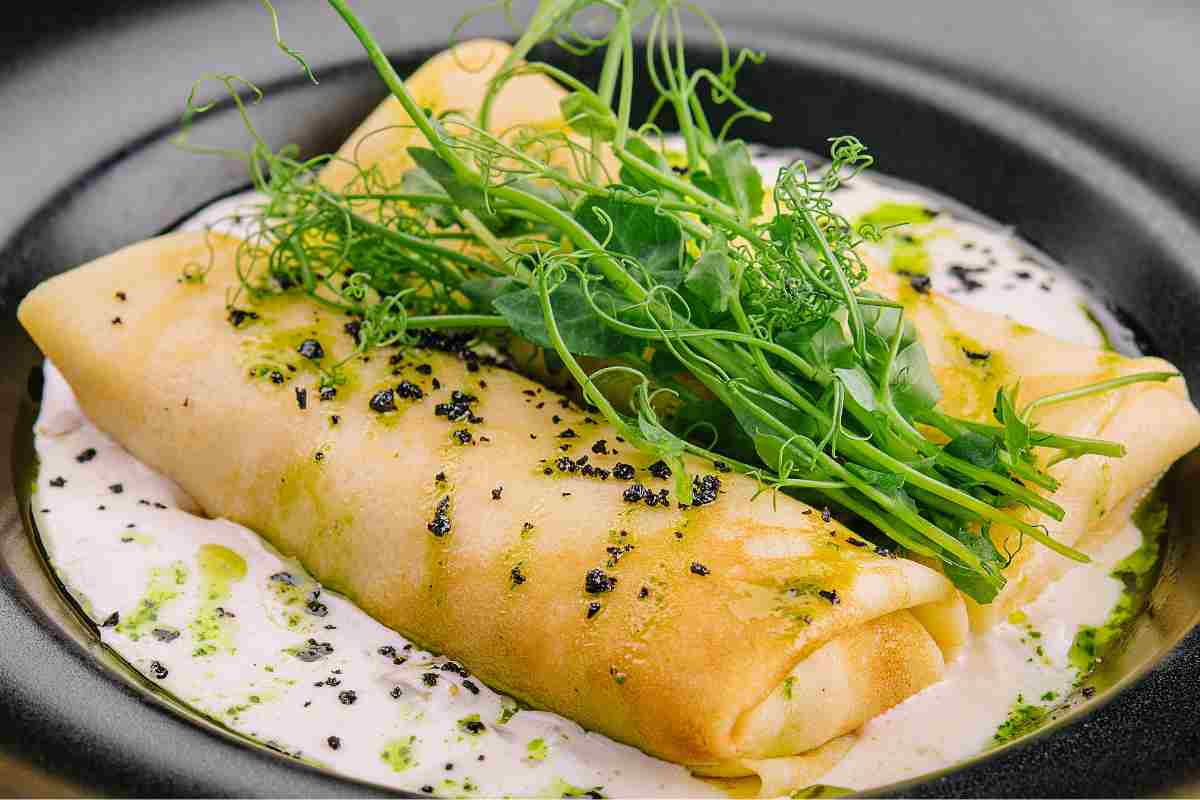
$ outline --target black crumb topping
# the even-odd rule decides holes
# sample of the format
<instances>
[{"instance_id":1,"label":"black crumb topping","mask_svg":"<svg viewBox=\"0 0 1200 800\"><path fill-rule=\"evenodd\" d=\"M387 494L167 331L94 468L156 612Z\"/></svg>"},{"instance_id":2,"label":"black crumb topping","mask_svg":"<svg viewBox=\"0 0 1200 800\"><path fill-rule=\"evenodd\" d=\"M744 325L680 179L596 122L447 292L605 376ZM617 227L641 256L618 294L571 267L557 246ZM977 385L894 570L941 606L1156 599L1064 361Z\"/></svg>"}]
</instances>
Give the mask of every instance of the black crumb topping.
<instances>
[{"instance_id":1,"label":"black crumb topping","mask_svg":"<svg viewBox=\"0 0 1200 800\"><path fill-rule=\"evenodd\" d=\"M497 501L501 499L503 491L503 486L498 486L491 490L491 495L492 499Z\"/></svg>"},{"instance_id":2,"label":"black crumb topping","mask_svg":"<svg viewBox=\"0 0 1200 800\"><path fill-rule=\"evenodd\" d=\"M165 643L172 642L180 636L180 632L176 630L156 627L151 632L153 637L158 641Z\"/></svg>"},{"instance_id":3,"label":"black crumb topping","mask_svg":"<svg viewBox=\"0 0 1200 800\"><path fill-rule=\"evenodd\" d=\"M464 417L474 417L472 406L477 401L477 397L458 390L453 390L449 402L436 404L434 410L435 416L444 416L451 421L457 421Z\"/></svg>"},{"instance_id":4,"label":"black crumb topping","mask_svg":"<svg viewBox=\"0 0 1200 800\"><path fill-rule=\"evenodd\" d=\"M427 376L432 374L432 365L425 363L425 364L416 365L415 369L418 373Z\"/></svg>"},{"instance_id":5,"label":"black crumb topping","mask_svg":"<svg viewBox=\"0 0 1200 800\"><path fill-rule=\"evenodd\" d=\"M964 347L963 346L962 351L969 360L976 361L980 361L989 359L992 353L988 352L978 352L970 350Z\"/></svg>"},{"instance_id":6,"label":"black crumb topping","mask_svg":"<svg viewBox=\"0 0 1200 800\"><path fill-rule=\"evenodd\" d=\"M229 312L228 318L233 327L239 328L244 324L250 321L256 320L260 317L256 312L248 310L239 309L235 308L231 308Z\"/></svg>"},{"instance_id":7,"label":"black crumb topping","mask_svg":"<svg viewBox=\"0 0 1200 800\"><path fill-rule=\"evenodd\" d=\"M119 483L115 483L108 487L111 492L115 494L119 494L123 493L124 489L123 484Z\"/></svg>"},{"instance_id":8,"label":"black crumb topping","mask_svg":"<svg viewBox=\"0 0 1200 800\"><path fill-rule=\"evenodd\" d=\"M156 660L151 662L149 667L152 677L158 680L163 680L168 676L169 670L159 661Z\"/></svg>"},{"instance_id":9,"label":"black crumb topping","mask_svg":"<svg viewBox=\"0 0 1200 800\"><path fill-rule=\"evenodd\" d=\"M1094 696L1096 692L1096 688L1090 685L1082 687L1081 692L1082 696L1086 698L1090 698Z\"/></svg>"},{"instance_id":10,"label":"black crumb topping","mask_svg":"<svg viewBox=\"0 0 1200 800\"><path fill-rule=\"evenodd\" d=\"M438 674L431 672L422 673L422 681L426 686L435 687L438 682Z\"/></svg>"},{"instance_id":11,"label":"black crumb topping","mask_svg":"<svg viewBox=\"0 0 1200 800\"><path fill-rule=\"evenodd\" d=\"M454 661L446 661L439 666L439 669L444 672L450 672L459 675L464 678L468 677L470 673L464 666Z\"/></svg>"},{"instance_id":12,"label":"black crumb topping","mask_svg":"<svg viewBox=\"0 0 1200 800\"><path fill-rule=\"evenodd\" d=\"M298 386L295 390L295 394L298 407L301 411L307 409L307 389Z\"/></svg>"},{"instance_id":13,"label":"black crumb topping","mask_svg":"<svg viewBox=\"0 0 1200 800\"><path fill-rule=\"evenodd\" d=\"M389 388L377 392L372 396L369 402L369 407L374 411L378 413L384 413L396 410L395 397L394 391Z\"/></svg>"},{"instance_id":14,"label":"black crumb topping","mask_svg":"<svg viewBox=\"0 0 1200 800\"><path fill-rule=\"evenodd\" d=\"M927 294L931 291L932 285L931 279L928 275L920 274L914 274L909 276L909 284L912 289L919 294Z\"/></svg>"},{"instance_id":15,"label":"black crumb topping","mask_svg":"<svg viewBox=\"0 0 1200 800\"><path fill-rule=\"evenodd\" d=\"M479 687L472 681L468 679L463 679L462 684L463 688L475 695L479 695L480 691Z\"/></svg>"},{"instance_id":16,"label":"black crumb topping","mask_svg":"<svg viewBox=\"0 0 1200 800\"><path fill-rule=\"evenodd\" d=\"M344 324L343 328L344 332L352 338L357 345L360 341L361 325L361 321L355 320Z\"/></svg>"},{"instance_id":17,"label":"black crumb topping","mask_svg":"<svg viewBox=\"0 0 1200 800\"><path fill-rule=\"evenodd\" d=\"M659 479L666 479L672 476L672 472L669 466L663 460L658 460L649 466L648 469L652 476Z\"/></svg>"},{"instance_id":18,"label":"black crumb topping","mask_svg":"<svg viewBox=\"0 0 1200 800\"><path fill-rule=\"evenodd\" d=\"M120 620L119 612L115 611L107 617L102 623L101 627L113 627L119 624Z\"/></svg>"},{"instance_id":19,"label":"black crumb topping","mask_svg":"<svg viewBox=\"0 0 1200 800\"><path fill-rule=\"evenodd\" d=\"M622 496L624 501L628 503L637 503L642 501L648 494L653 494L645 487L641 483L636 483L625 489Z\"/></svg>"},{"instance_id":20,"label":"black crumb topping","mask_svg":"<svg viewBox=\"0 0 1200 800\"><path fill-rule=\"evenodd\" d=\"M635 545L627 543L619 546L609 546L605 548L610 557L606 563L609 568L615 567L622 557L634 549Z\"/></svg>"},{"instance_id":21,"label":"black crumb topping","mask_svg":"<svg viewBox=\"0 0 1200 800\"><path fill-rule=\"evenodd\" d=\"M447 478L444 472L438 472L435 476L435 482L442 483L446 482Z\"/></svg>"},{"instance_id":22,"label":"black crumb topping","mask_svg":"<svg viewBox=\"0 0 1200 800\"><path fill-rule=\"evenodd\" d=\"M467 428L456 430L453 434L453 436L460 445L465 445L472 444L474 440L472 433Z\"/></svg>"},{"instance_id":23,"label":"black crumb topping","mask_svg":"<svg viewBox=\"0 0 1200 800\"><path fill-rule=\"evenodd\" d=\"M427 525L428 530L436 537L441 538L448 534L451 530L452 525L449 515L449 507L450 501L448 495L439 501L433 518Z\"/></svg>"},{"instance_id":24,"label":"black crumb topping","mask_svg":"<svg viewBox=\"0 0 1200 800\"><path fill-rule=\"evenodd\" d=\"M297 351L302 357L312 360L319 360L325 357L325 353L323 347L318 340L310 338L305 340L298 346Z\"/></svg>"},{"instance_id":25,"label":"black crumb topping","mask_svg":"<svg viewBox=\"0 0 1200 800\"><path fill-rule=\"evenodd\" d=\"M390 645L387 645L379 647L377 652L382 656L389 657L394 657L396 653L395 647Z\"/></svg>"},{"instance_id":26,"label":"black crumb topping","mask_svg":"<svg viewBox=\"0 0 1200 800\"><path fill-rule=\"evenodd\" d=\"M644 599L649 596L650 592L649 588L645 586L642 586L639 591L637 595L639 599Z\"/></svg>"},{"instance_id":27,"label":"black crumb topping","mask_svg":"<svg viewBox=\"0 0 1200 800\"><path fill-rule=\"evenodd\" d=\"M577 434L572 428L567 428L560 432L557 436L557 438L564 439L570 439L577 438Z\"/></svg>"},{"instance_id":28,"label":"black crumb topping","mask_svg":"<svg viewBox=\"0 0 1200 800\"><path fill-rule=\"evenodd\" d=\"M729 465L722 461L714 461L713 466L717 471L723 473L727 473L731 471Z\"/></svg>"},{"instance_id":29,"label":"black crumb topping","mask_svg":"<svg viewBox=\"0 0 1200 800\"><path fill-rule=\"evenodd\" d=\"M600 439L593 444L591 448L592 453L600 455L608 454L607 441L604 439Z\"/></svg>"},{"instance_id":30,"label":"black crumb topping","mask_svg":"<svg viewBox=\"0 0 1200 800\"><path fill-rule=\"evenodd\" d=\"M721 486L720 479L715 475L708 474L701 476L696 476L693 480L692 490L693 494L692 505L699 506L710 504L717 499Z\"/></svg>"},{"instance_id":31,"label":"black crumb topping","mask_svg":"<svg viewBox=\"0 0 1200 800\"><path fill-rule=\"evenodd\" d=\"M330 655L334 652L333 646L327 642L318 642L314 639L308 639L305 645L292 651L293 655L301 661L310 663L317 661Z\"/></svg>"},{"instance_id":32,"label":"black crumb topping","mask_svg":"<svg viewBox=\"0 0 1200 800\"><path fill-rule=\"evenodd\" d=\"M320 618L325 618L328 614L328 606L318 601L319 590L313 594L306 604L306 610L308 614Z\"/></svg>"},{"instance_id":33,"label":"black crumb topping","mask_svg":"<svg viewBox=\"0 0 1200 800\"><path fill-rule=\"evenodd\" d=\"M854 537L848 537L846 540L847 544L856 547L868 547L867 543Z\"/></svg>"},{"instance_id":34,"label":"black crumb topping","mask_svg":"<svg viewBox=\"0 0 1200 800\"><path fill-rule=\"evenodd\" d=\"M409 332L417 336L417 347L424 349L462 355L465 351L469 353L468 346L473 337L472 332L446 332L435 330L426 329Z\"/></svg>"},{"instance_id":35,"label":"black crumb topping","mask_svg":"<svg viewBox=\"0 0 1200 800\"><path fill-rule=\"evenodd\" d=\"M269 378L272 383L278 385L282 384L284 381L284 377L282 373L278 370L274 370L269 374Z\"/></svg>"},{"instance_id":36,"label":"black crumb topping","mask_svg":"<svg viewBox=\"0 0 1200 800\"><path fill-rule=\"evenodd\" d=\"M690 564L689 571L692 573L699 576L706 576L710 574L710 569L706 566L698 562L694 561Z\"/></svg>"},{"instance_id":37,"label":"black crumb topping","mask_svg":"<svg viewBox=\"0 0 1200 800\"><path fill-rule=\"evenodd\" d=\"M434 788L430 785L425 785L421 787L421 792L428 794L433 794Z\"/></svg>"},{"instance_id":38,"label":"black crumb topping","mask_svg":"<svg viewBox=\"0 0 1200 800\"><path fill-rule=\"evenodd\" d=\"M89 462L95 458L97 454L97 449L89 447L81 452L76 456L76 461L81 464Z\"/></svg>"},{"instance_id":39,"label":"black crumb topping","mask_svg":"<svg viewBox=\"0 0 1200 800\"><path fill-rule=\"evenodd\" d=\"M282 583L289 586L295 586L296 582L294 576L288 572L282 571L272 574L268 579L272 581Z\"/></svg>"},{"instance_id":40,"label":"black crumb topping","mask_svg":"<svg viewBox=\"0 0 1200 800\"><path fill-rule=\"evenodd\" d=\"M116 291L115 294L116 299L123 302L127 300L127 296L126 292L122 291Z\"/></svg>"},{"instance_id":41,"label":"black crumb topping","mask_svg":"<svg viewBox=\"0 0 1200 800\"><path fill-rule=\"evenodd\" d=\"M586 615L588 619L591 619L597 615L602 609L602 604L598 602L589 603Z\"/></svg>"},{"instance_id":42,"label":"black crumb topping","mask_svg":"<svg viewBox=\"0 0 1200 800\"><path fill-rule=\"evenodd\" d=\"M401 697L403 693L402 689L398 686L394 686L389 693L393 699L397 699Z\"/></svg>"},{"instance_id":43,"label":"black crumb topping","mask_svg":"<svg viewBox=\"0 0 1200 800\"><path fill-rule=\"evenodd\" d=\"M612 469L612 474L615 478L626 481L633 480L635 473L634 466L624 463L617 463Z\"/></svg>"},{"instance_id":44,"label":"black crumb topping","mask_svg":"<svg viewBox=\"0 0 1200 800\"><path fill-rule=\"evenodd\" d=\"M336 387L330 386L320 388L319 398L322 402L331 401L336 398L337 392Z\"/></svg>"},{"instance_id":45,"label":"black crumb topping","mask_svg":"<svg viewBox=\"0 0 1200 800\"><path fill-rule=\"evenodd\" d=\"M338 750L341 745L341 741L339 737L335 735L327 737L327 743L329 747L333 750Z\"/></svg>"},{"instance_id":46,"label":"black crumb topping","mask_svg":"<svg viewBox=\"0 0 1200 800\"><path fill-rule=\"evenodd\" d=\"M396 394L401 398L416 401L422 399L424 395L423 390L417 385L407 380L402 380L397 386L395 390Z\"/></svg>"},{"instance_id":47,"label":"black crumb topping","mask_svg":"<svg viewBox=\"0 0 1200 800\"><path fill-rule=\"evenodd\" d=\"M49 485L56 488L61 488L65 486L67 482L65 478L61 476L57 476L49 481Z\"/></svg>"},{"instance_id":48,"label":"black crumb topping","mask_svg":"<svg viewBox=\"0 0 1200 800\"><path fill-rule=\"evenodd\" d=\"M959 264L953 264L948 269L949 274L957 280L962 290L968 293L976 291L984 287L984 284L973 276L987 271L986 267L969 267Z\"/></svg>"},{"instance_id":49,"label":"black crumb topping","mask_svg":"<svg viewBox=\"0 0 1200 800\"><path fill-rule=\"evenodd\" d=\"M593 568L586 574L584 587L586 592L590 594L597 594L609 592L613 590L617 582L617 578L609 575L603 570L598 568Z\"/></svg>"},{"instance_id":50,"label":"black crumb topping","mask_svg":"<svg viewBox=\"0 0 1200 800\"><path fill-rule=\"evenodd\" d=\"M836 590L819 590L818 595L825 599L833 605L837 605L840 604L840 598Z\"/></svg>"},{"instance_id":51,"label":"black crumb topping","mask_svg":"<svg viewBox=\"0 0 1200 800\"><path fill-rule=\"evenodd\" d=\"M832 515L830 510L827 506L821 509L821 513L822 523L828 523L832 520Z\"/></svg>"},{"instance_id":52,"label":"black crumb topping","mask_svg":"<svg viewBox=\"0 0 1200 800\"><path fill-rule=\"evenodd\" d=\"M351 705L355 703L357 699L357 693L353 690L344 690L339 692L338 699L344 705Z\"/></svg>"}]
</instances>

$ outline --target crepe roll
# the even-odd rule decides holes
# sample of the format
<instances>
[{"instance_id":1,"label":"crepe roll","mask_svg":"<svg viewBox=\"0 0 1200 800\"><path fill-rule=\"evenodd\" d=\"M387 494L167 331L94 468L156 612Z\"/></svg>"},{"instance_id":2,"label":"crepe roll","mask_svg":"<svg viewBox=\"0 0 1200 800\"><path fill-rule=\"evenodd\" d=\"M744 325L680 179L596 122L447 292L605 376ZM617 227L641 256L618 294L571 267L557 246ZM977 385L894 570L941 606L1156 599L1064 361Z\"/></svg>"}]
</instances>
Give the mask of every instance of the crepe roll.
<instances>
[{"instance_id":1,"label":"crepe roll","mask_svg":"<svg viewBox=\"0 0 1200 800\"><path fill-rule=\"evenodd\" d=\"M998 388L1019 386L1018 404L1022 406L1043 396L1139 372L1175 372L1174 365L1155 357L1131 358L1106 350L1062 341L998 314L975 310L936 292L918 293L899 277L882 270L872 272L871 287L904 303L907 316L916 325L943 395L938 409L948 414L978 422L996 424L992 411ZM1200 444L1200 415L1191 401L1182 377L1163 382L1137 383L1109 392L1035 410L1031 419L1036 428L1064 435L1105 439L1121 444L1127 453L1118 459L1092 455L1051 464L1058 451L1043 448L1036 453L1040 463L1061 485L1049 496L1067 512L1061 522L1030 509L1021 513L1028 522L1044 526L1056 540L1074 546L1092 530L1114 533L1122 526L1106 524L1115 510L1156 481L1171 464ZM986 629L1030 601L1071 566L1071 561L1033 542L1022 542L1014 529L998 525L991 533L1001 552L1017 551L1005 573L1009 583L988 606L967 601L974 628ZM1104 538L1092 536L1087 539L1091 547L1103 546Z\"/></svg>"},{"instance_id":2,"label":"crepe roll","mask_svg":"<svg viewBox=\"0 0 1200 800\"><path fill-rule=\"evenodd\" d=\"M807 774L795 758L842 736L941 677L947 657L967 636L967 615L951 584L935 569L879 551L826 514L784 496L759 495L755 481L692 461L697 500L687 508L674 501L674 481L600 419L448 335L428 335L419 346L376 351L348 362L335 392L320 389L320 369L353 353L355 321L295 294L254 302L244 295L227 308L238 241L186 232L144 242L44 282L18 309L21 322L70 383L88 417L138 458L177 481L207 513L246 525L381 621L428 648L461 661L491 686L650 753L709 774ZM185 265L210 256L212 266L202 283L178 280Z\"/></svg>"}]
</instances>

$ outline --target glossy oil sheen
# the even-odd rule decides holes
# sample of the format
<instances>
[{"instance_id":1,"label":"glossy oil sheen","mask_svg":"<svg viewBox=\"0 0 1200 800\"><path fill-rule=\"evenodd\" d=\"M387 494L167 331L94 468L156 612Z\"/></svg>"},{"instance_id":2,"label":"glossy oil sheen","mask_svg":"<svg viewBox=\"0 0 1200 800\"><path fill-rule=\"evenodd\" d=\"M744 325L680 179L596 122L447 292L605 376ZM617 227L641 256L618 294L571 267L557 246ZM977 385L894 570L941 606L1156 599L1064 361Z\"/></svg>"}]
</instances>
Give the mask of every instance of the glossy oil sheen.
<instances>
[{"instance_id":1,"label":"glossy oil sheen","mask_svg":"<svg viewBox=\"0 0 1200 800\"><path fill-rule=\"evenodd\" d=\"M192 79L209 68L238 71L264 84L270 97L254 114L270 142L297 141L308 154L335 147L383 93L352 41L319 3L286 4L285 33L311 57L323 83L307 87L272 43L255 4L231 2L128 4L105 21L94 10L72 19L73 35L26 36L33 49L3 51L0 171L10 187L0 208L0 465L0 626L0 746L29 792L363 796L373 790L285 762L269 752L247 749L220 733L181 723L161 699L141 703L145 687L115 673L49 584L20 521L12 488L31 418L17 419L35 352L12 322L16 303L33 284L54 273L155 233L243 183L238 165L204 161L174 150L165 140ZM1166 2L1134 13L1084 11L1078 3L1037 3L997 15L964 5L921 0L886 11L868 2L784 4L746 0L705 4L725 20L732 40L770 51L772 61L739 83L749 97L778 113L775 127L743 130L745 137L818 151L826 135L851 131L872 145L885 171L932 187L1007 222L1117 303L1152 349L1178 364L1194 387L1200 384L1200 351L1191 340L1200 305L1200 146L1187 136L1196 55L1170 44L1185 30L1200 34L1200 15ZM1167 477L1174 510L1171 550L1144 631L1113 670L1117 689L1087 710L1087 724L1070 717L1055 728L938 777L884 791L904 795L1123 795L1181 786L1200 768L1200 734L1192 719L1200 701L1200 635L1191 630L1200 606L1200 505L1194 490L1200 465L1191 457ZM362 0L358 5L404 69L445 44L449 20L475 3L450 1L429 7ZM238 141L239 124L227 108L198 126L196 136L212 142ZM1149 643L1160 638L1181 644L1164 653ZM471 32L502 33L498 23L483 23ZM34 13L52 19L52 1Z\"/></svg>"}]
</instances>

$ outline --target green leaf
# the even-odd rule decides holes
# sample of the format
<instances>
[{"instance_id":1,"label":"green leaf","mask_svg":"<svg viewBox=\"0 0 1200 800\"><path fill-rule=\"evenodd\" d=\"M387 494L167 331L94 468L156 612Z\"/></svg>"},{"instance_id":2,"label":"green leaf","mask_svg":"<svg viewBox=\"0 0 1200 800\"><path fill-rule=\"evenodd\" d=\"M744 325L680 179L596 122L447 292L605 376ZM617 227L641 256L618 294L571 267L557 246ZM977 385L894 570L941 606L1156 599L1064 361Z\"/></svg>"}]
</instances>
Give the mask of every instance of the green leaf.
<instances>
[{"instance_id":1,"label":"green leaf","mask_svg":"<svg viewBox=\"0 0 1200 800\"><path fill-rule=\"evenodd\" d=\"M710 195L719 199L723 199L723 194L721 186L707 173L703 171L697 170L690 173L689 178L693 185Z\"/></svg>"},{"instance_id":2,"label":"green leaf","mask_svg":"<svg viewBox=\"0 0 1200 800\"><path fill-rule=\"evenodd\" d=\"M863 368L859 366L844 368L837 368L833 370L837 378L841 380L850 398L863 409L872 412L878 410L878 405L874 383Z\"/></svg>"},{"instance_id":3,"label":"green leaf","mask_svg":"<svg viewBox=\"0 0 1200 800\"><path fill-rule=\"evenodd\" d=\"M922 412L933 408L941 399L940 387L932 373L924 347L919 341L915 340L900 350L893 365L891 385L891 390L896 407L901 413L910 418Z\"/></svg>"},{"instance_id":4,"label":"green leaf","mask_svg":"<svg viewBox=\"0 0 1200 800\"><path fill-rule=\"evenodd\" d=\"M856 361L851 342L840 322L832 317L812 322L795 329L779 334L775 337L776 343L791 350L804 358L815 366L829 370L852 367Z\"/></svg>"},{"instance_id":5,"label":"green leaf","mask_svg":"<svg viewBox=\"0 0 1200 800\"><path fill-rule=\"evenodd\" d=\"M568 349L573 355L603 357L614 356L638 350L636 342L607 326L589 304L577 277L571 276L551 292L551 306L558 329ZM492 307L507 320L517 334L544 348L552 348L536 288L528 288L496 295L491 301ZM608 299L616 310L615 295L610 296L602 289L595 289L592 293L599 303Z\"/></svg>"},{"instance_id":6,"label":"green leaf","mask_svg":"<svg viewBox=\"0 0 1200 800\"><path fill-rule=\"evenodd\" d=\"M615 136L619 123L614 113L598 96L590 92L575 91L568 94L560 101L560 108L563 118L572 129L581 134L595 137L602 141L612 141Z\"/></svg>"},{"instance_id":7,"label":"green leaf","mask_svg":"<svg viewBox=\"0 0 1200 800\"><path fill-rule=\"evenodd\" d=\"M403 192L418 194L441 195L446 197L446 204L429 204L423 206L424 211L430 215L439 226L446 227L453 225L457 222L451 208L453 202L451 197L446 193L441 184L437 181L424 169L420 167L414 167L403 174L401 180L401 188Z\"/></svg>"},{"instance_id":8,"label":"green leaf","mask_svg":"<svg viewBox=\"0 0 1200 800\"><path fill-rule=\"evenodd\" d=\"M993 411L995 417L1004 429L1004 437L1006 449L1014 460L1025 459L1030 445L1030 430L1028 425L1022 420L1015 407L1014 399L1004 387L998 389ZM1013 389L1013 396L1019 391L1019 385Z\"/></svg>"},{"instance_id":9,"label":"green leaf","mask_svg":"<svg viewBox=\"0 0 1200 800\"><path fill-rule=\"evenodd\" d=\"M706 310L713 314L724 314L728 309L734 291L733 282L733 266L724 240L720 239L716 244L711 244L692 265L684 279L684 285L693 297L701 302Z\"/></svg>"},{"instance_id":10,"label":"green leaf","mask_svg":"<svg viewBox=\"0 0 1200 800\"><path fill-rule=\"evenodd\" d=\"M999 446L997 441L992 437L971 431L967 431L949 442L943 448L945 453L965 461L975 466L988 470L994 470L998 463Z\"/></svg>"},{"instance_id":11,"label":"green leaf","mask_svg":"<svg viewBox=\"0 0 1200 800\"><path fill-rule=\"evenodd\" d=\"M632 136L626 141L626 150L638 158L662 172L670 174L672 170L669 163L663 154L640 137ZM620 180L625 184L643 192L658 191L664 198L674 198L678 195L673 191L664 189L651 178L634 171L623 165L620 170Z\"/></svg>"},{"instance_id":12,"label":"green leaf","mask_svg":"<svg viewBox=\"0 0 1200 800\"><path fill-rule=\"evenodd\" d=\"M903 488L905 481L901 475L874 470L854 463L846 463L846 468L868 484L887 494L894 496Z\"/></svg>"},{"instance_id":13,"label":"green leaf","mask_svg":"<svg viewBox=\"0 0 1200 800\"><path fill-rule=\"evenodd\" d=\"M1001 571L1005 565L1005 560L995 546L987 532L974 532L962 527L942 526L945 530L965 545L978 557L985 567L986 573L976 572L956 565L948 561L944 563L944 572L957 588L980 604L990 603L1007 582Z\"/></svg>"},{"instance_id":14,"label":"green leaf","mask_svg":"<svg viewBox=\"0 0 1200 800\"><path fill-rule=\"evenodd\" d=\"M577 208L574 215L577 221L600 242L607 242L609 251L634 258L654 282L677 288L682 280L680 265L682 250L682 234L678 223L671 217L659 214L651 207L606 197L588 197Z\"/></svg>"},{"instance_id":15,"label":"green leaf","mask_svg":"<svg viewBox=\"0 0 1200 800\"><path fill-rule=\"evenodd\" d=\"M503 230L505 221L489 207L483 189L461 180L449 165L431 149L419 147L409 147L408 152L415 162L429 177L443 188L456 205L470 211L494 232Z\"/></svg>"},{"instance_id":16,"label":"green leaf","mask_svg":"<svg viewBox=\"0 0 1200 800\"><path fill-rule=\"evenodd\" d=\"M786 467L790 463L793 469L798 469L802 472L806 472L813 467L813 458L799 447L795 440L786 440L773 434L759 432L752 437L755 451L759 457L770 469L779 471L783 475L790 472ZM801 436L809 445L815 447L811 441ZM781 466L786 468L781 470Z\"/></svg>"},{"instance_id":17,"label":"green leaf","mask_svg":"<svg viewBox=\"0 0 1200 800\"><path fill-rule=\"evenodd\" d=\"M878 336L885 351L895 333L897 324L902 318L904 327L901 336L901 348L919 340L918 332L912 322L902 316L902 309L891 307L864 305L860 305L860 312L865 326L868 331ZM889 299L871 292L863 292L862 295L876 299Z\"/></svg>"},{"instance_id":18,"label":"green leaf","mask_svg":"<svg viewBox=\"0 0 1200 800\"><path fill-rule=\"evenodd\" d=\"M761 174L755 166L745 142L733 139L722 144L707 158L713 181L718 188L721 197L738 210L743 219L754 219L761 215L765 195Z\"/></svg>"},{"instance_id":19,"label":"green leaf","mask_svg":"<svg viewBox=\"0 0 1200 800\"><path fill-rule=\"evenodd\" d=\"M460 291L470 299L479 313L487 313L495 310L494 301L501 296L519 291L525 288L522 283L512 277L490 277L488 278L474 278L466 280L459 286Z\"/></svg>"}]
</instances>

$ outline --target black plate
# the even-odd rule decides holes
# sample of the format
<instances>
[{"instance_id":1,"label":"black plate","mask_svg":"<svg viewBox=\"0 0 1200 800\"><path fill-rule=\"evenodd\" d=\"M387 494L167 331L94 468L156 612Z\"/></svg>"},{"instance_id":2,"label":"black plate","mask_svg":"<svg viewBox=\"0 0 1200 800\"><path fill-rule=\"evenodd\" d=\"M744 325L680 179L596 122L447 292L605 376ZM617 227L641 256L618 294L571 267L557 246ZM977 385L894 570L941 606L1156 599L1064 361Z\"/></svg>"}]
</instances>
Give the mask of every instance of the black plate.
<instances>
[{"instance_id":1,"label":"black plate","mask_svg":"<svg viewBox=\"0 0 1200 800\"><path fill-rule=\"evenodd\" d=\"M93 2L80 12L47 0L0 34L0 404L0 781L17 793L196 795L362 795L375 791L243 745L214 729L184 722L142 685L116 674L52 591L20 522L10 464L19 463L28 417L16 421L37 354L13 321L14 305L38 280L165 229L185 215L246 182L237 165L183 154L168 143L190 82L207 70L238 72L268 89L254 117L271 144L297 142L309 153L333 149L383 94L350 35L318 0L280 3L284 34L316 67L322 85L308 87L271 43L268 20L250 0L179 2ZM1074 270L1133 320L1153 350L1175 361L1194 385L1200 385L1200 349L1190 341L1200 308L1200 143L1196 139L1200 85L1200 10L1166 2L1125 12L1078 0L977 4L916 0L882 5L871 0L812 0L796 7L779 0L707 1L734 41L768 51L771 60L740 84L750 98L778 114L771 129L743 128L746 138L821 150L825 136L851 131L870 143L885 171L928 185L1008 223ZM1200 497L1193 491L1200 464L1192 457L1172 473L1173 532L1166 570L1130 650L1113 668L1117 686L1048 730L951 771L885 790L902 795L1119 795L1185 791L1200 768L1200 632L1194 628L1200 603ZM361 0L363 17L406 68L446 43L450 22L476 0L429 3ZM202 142L239 143L240 126L227 110L208 117L195 132ZM494 16L471 27L471 33L505 34Z\"/></svg>"}]
</instances>

